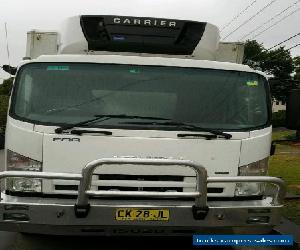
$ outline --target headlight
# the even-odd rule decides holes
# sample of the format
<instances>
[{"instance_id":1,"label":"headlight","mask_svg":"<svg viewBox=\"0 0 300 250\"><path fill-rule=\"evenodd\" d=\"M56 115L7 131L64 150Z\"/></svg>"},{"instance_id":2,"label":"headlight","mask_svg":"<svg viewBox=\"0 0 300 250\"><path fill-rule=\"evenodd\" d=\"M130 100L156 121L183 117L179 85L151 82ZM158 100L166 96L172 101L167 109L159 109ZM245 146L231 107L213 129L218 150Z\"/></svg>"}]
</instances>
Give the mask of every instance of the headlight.
<instances>
[{"instance_id":1,"label":"headlight","mask_svg":"<svg viewBox=\"0 0 300 250\"><path fill-rule=\"evenodd\" d=\"M7 183L7 190L15 192L42 192L42 182L40 179L24 178L8 178Z\"/></svg>"},{"instance_id":2,"label":"headlight","mask_svg":"<svg viewBox=\"0 0 300 250\"><path fill-rule=\"evenodd\" d=\"M239 171L238 175L241 176L266 176L268 171L268 162L269 158L268 158L263 159L263 160L239 167ZM264 192L265 188L265 184L263 183L238 183L236 186L235 195L238 196L247 196L262 195Z\"/></svg>"},{"instance_id":3,"label":"headlight","mask_svg":"<svg viewBox=\"0 0 300 250\"><path fill-rule=\"evenodd\" d=\"M14 152L7 150L7 171L30 171L41 172L42 170L42 163L38 161L30 159L31 158L26 157Z\"/></svg>"},{"instance_id":4,"label":"headlight","mask_svg":"<svg viewBox=\"0 0 300 250\"><path fill-rule=\"evenodd\" d=\"M7 171L24 171L41 172L42 170L42 163L19 154L8 150L7 153ZM10 191L17 192L42 192L42 180L38 179L28 178L7 178L6 185L6 189Z\"/></svg>"}]
</instances>

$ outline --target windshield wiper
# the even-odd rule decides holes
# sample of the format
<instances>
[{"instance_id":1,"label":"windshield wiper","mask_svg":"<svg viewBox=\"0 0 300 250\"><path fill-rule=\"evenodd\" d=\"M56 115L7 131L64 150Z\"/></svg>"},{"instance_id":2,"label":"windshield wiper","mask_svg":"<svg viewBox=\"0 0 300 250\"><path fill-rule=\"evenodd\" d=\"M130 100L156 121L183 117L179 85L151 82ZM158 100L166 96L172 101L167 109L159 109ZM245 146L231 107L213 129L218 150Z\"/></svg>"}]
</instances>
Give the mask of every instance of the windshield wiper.
<instances>
[{"instance_id":1,"label":"windshield wiper","mask_svg":"<svg viewBox=\"0 0 300 250\"><path fill-rule=\"evenodd\" d=\"M111 118L126 119L136 119L155 120L170 120L166 118L155 117L139 116L128 115L124 114L116 115L107 115L103 114L101 115L94 115L94 118L92 119L82 121L77 123L65 125L55 129L55 133L59 134L63 133L63 131L71 129L75 127L79 127L90 123L95 122L103 118L100 122L111 119Z\"/></svg>"},{"instance_id":2,"label":"windshield wiper","mask_svg":"<svg viewBox=\"0 0 300 250\"><path fill-rule=\"evenodd\" d=\"M79 130L71 130L71 132L70 133L74 135L78 135L80 136L84 134L99 134L108 136L113 134L112 132L108 131L87 130L83 130L77 129Z\"/></svg>"},{"instance_id":3,"label":"windshield wiper","mask_svg":"<svg viewBox=\"0 0 300 250\"><path fill-rule=\"evenodd\" d=\"M180 138L202 138L200 137L207 139L205 140L210 140L217 139L218 137L217 135L213 134L214 135L208 134L185 134L181 133L183 134L178 134L177 137Z\"/></svg>"},{"instance_id":4,"label":"windshield wiper","mask_svg":"<svg viewBox=\"0 0 300 250\"><path fill-rule=\"evenodd\" d=\"M175 122L170 121L168 122L123 122L123 124L143 125L148 125L169 126L173 126L190 131L201 132L207 132L212 134L216 136L214 137L210 137L210 139L217 138L217 136L221 136L225 138L226 139L231 139L232 137L232 135L228 133L225 133L221 131L207 128L205 128L195 125L187 123ZM178 137L188 137L189 135L182 134L178 134Z\"/></svg>"}]
</instances>

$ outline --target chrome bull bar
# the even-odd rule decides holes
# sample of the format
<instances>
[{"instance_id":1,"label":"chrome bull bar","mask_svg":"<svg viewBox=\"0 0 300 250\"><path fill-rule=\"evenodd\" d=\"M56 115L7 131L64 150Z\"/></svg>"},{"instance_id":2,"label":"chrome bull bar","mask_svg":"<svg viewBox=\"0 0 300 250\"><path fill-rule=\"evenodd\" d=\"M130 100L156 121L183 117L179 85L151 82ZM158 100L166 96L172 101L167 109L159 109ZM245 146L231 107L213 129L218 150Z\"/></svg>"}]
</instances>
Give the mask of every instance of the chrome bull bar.
<instances>
[{"instance_id":1,"label":"chrome bull bar","mask_svg":"<svg viewBox=\"0 0 300 250\"><path fill-rule=\"evenodd\" d=\"M193 207L193 214L195 219L204 219L208 212L209 208L207 205L207 183L243 183L247 182L254 183L268 183L276 186L277 190L273 194L273 206L281 205L285 196L286 190L284 181L278 178L272 177L247 176L231 177L207 177L207 171L202 165L186 160L162 159L121 158L102 158L88 163L82 170L82 174L55 173L43 172L4 171L0 173L0 180L12 177L46 179L71 180L80 181L77 200L75 207L75 213L77 217L82 218L87 216L90 208L89 199L91 196L98 197L134 197L157 198L195 198L195 203ZM196 188L195 192L159 192L137 191L95 191L90 189L91 187L92 177L95 169L104 165L117 165L121 165L146 165L167 166L174 165L188 167L194 170L196 174ZM1 200L1 188L0 190L0 202Z\"/></svg>"}]
</instances>

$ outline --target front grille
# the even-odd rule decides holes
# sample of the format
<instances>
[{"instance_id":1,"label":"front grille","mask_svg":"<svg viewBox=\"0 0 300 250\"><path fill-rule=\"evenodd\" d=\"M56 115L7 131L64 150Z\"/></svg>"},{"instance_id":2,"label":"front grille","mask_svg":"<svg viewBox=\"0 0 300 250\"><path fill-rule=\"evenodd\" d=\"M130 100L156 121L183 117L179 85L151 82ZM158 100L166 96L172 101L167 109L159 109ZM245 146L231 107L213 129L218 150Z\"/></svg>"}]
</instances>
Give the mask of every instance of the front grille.
<instances>
[{"instance_id":1,"label":"front grille","mask_svg":"<svg viewBox=\"0 0 300 250\"><path fill-rule=\"evenodd\" d=\"M225 188L207 188L207 193L216 194L218 194L223 193L224 189Z\"/></svg>"},{"instance_id":2,"label":"front grille","mask_svg":"<svg viewBox=\"0 0 300 250\"><path fill-rule=\"evenodd\" d=\"M106 187L108 186L98 186L98 190L104 190L109 191L113 190L124 191L140 191L142 190L141 189L132 187L112 186ZM172 191L183 192L183 188L166 187L160 188L154 188L156 187L150 188L146 187L142 189L143 191L150 191L161 192ZM55 190L60 191L78 191L78 185L55 185ZM214 194L219 194L223 193L224 189L225 188L208 188L207 191L207 193Z\"/></svg>"},{"instance_id":3,"label":"front grille","mask_svg":"<svg viewBox=\"0 0 300 250\"><path fill-rule=\"evenodd\" d=\"M140 181L138 180L145 181L168 181L183 182L184 178L184 176L179 176L161 175L125 175L107 174L100 174L102 175L98 175L98 179L101 180L135 180Z\"/></svg>"},{"instance_id":4,"label":"front grille","mask_svg":"<svg viewBox=\"0 0 300 250\"><path fill-rule=\"evenodd\" d=\"M55 190L62 191L78 191L78 187L80 186L77 185L55 185Z\"/></svg>"},{"instance_id":5,"label":"front grille","mask_svg":"<svg viewBox=\"0 0 300 250\"><path fill-rule=\"evenodd\" d=\"M184 183L184 176L159 175L137 175L115 174L101 174L97 176L99 181L123 181L124 185L108 186L98 186L98 190L107 190L130 191L141 191L164 192L168 192L172 191L183 192L183 187L168 186L168 182L173 182ZM155 186L155 182L165 182L164 186ZM135 186L128 186L130 182ZM143 186L143 182L148 184L149 185ZM149 184L148 182L153 182L153 184ZM128 181L128 184L125 182Z\"/></svg>"},{"instance_id":6,"label":"front grille","mask_svg":"<svg viewBox=\"0 0 300 250\"><path fill-rule=\"evenodd\" d=\"M161 192L165 192L169 191L178 192L183 192L183 188L165 187L128 187L116 186L112 186L108 187L98 186L98 190L107 190L128 191L144 191Z\"/></svg>"},{"instance_id":7,"label":"front grille","mask_svg":"<svg viewBox=\"0 0 300 250\"><path fill-rule=\"evenodd\" d=\"M139 175L117 174L101 174L97 175L94 175L92 183L93 190L112 191L137 191L160 192L175 192L194 191L196 187L195 181L195 177L176 176L168 175ZM66 180L63 184L57 183L55 185L55 191L60 192L66 191L75 193L78 189L78 185L71 184L67 185ZM210 194L220 194L224 192L224 188L216 187L209 187L206 191Z\"/></svg>"}]
</instances>

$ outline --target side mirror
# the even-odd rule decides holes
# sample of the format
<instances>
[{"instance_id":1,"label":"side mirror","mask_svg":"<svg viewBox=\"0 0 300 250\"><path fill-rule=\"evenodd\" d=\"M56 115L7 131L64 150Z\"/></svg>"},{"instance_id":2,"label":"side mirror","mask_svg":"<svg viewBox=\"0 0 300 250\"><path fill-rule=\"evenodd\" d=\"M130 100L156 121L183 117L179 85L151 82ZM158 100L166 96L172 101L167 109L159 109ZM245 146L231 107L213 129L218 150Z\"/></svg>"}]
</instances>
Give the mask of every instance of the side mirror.
<instances>
[{"instance_id":1,"label":"side mirror","mask_svg":"<svg viewBox=\"0 0 300 250\"><path fill-rule=\"evenodd\" d=\"M5 145L5 138L4 134L0 134L0 150L3 150Z\"/></svg>"},{"instance_id":2,"label":"side mirror","mask_svg":"<svg viewBox=\"0 0 300 250\"><path fill-rule=\"evenodd\" d=\"M287 101L286 121L286 127L289 129L296 130L300 130L300 89L295 89L290 91Z\"/></svg>"},{"instance_id":3,"label":"side mirror","mask_svg":"<svg viewBox=\"0 0 300 250\"><path fill-rule=\"evenodd\" d=\"M15 67L13 67L9 65L3 65L2 68L3 70L11 75L15 75L17 71L17 68Z\"/></svg>"}]
</instances>

